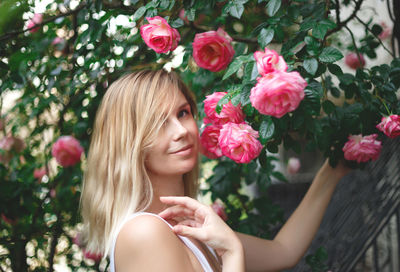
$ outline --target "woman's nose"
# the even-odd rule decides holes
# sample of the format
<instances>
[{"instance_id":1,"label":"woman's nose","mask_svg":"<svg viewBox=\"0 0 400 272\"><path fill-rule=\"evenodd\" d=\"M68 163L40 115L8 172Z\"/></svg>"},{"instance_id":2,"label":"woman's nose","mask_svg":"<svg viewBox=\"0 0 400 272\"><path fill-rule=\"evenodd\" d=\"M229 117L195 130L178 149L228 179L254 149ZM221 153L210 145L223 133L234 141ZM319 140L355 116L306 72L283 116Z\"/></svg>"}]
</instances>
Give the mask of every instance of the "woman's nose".
<instances>
[{"instance_id":1,"label":"woman's nose","mask_svg":"<svg viewBox=\"0 0 400 272\"><path fill-rule=\"evenodd\" d=\"M187 129L180 121L176 119L173 123L173 138L174 140L178 140L183 137L188 133Z\"/></svg>"}]
</instances>

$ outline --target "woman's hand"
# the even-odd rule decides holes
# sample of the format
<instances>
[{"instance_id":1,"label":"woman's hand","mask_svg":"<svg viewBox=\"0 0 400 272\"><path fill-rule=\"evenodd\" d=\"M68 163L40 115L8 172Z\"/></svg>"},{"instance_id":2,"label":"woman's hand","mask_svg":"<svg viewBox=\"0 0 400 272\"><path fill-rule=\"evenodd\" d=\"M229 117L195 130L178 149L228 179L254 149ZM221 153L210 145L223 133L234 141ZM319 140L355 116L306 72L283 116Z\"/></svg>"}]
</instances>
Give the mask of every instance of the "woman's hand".
<instances>
[{"instance_id":1,"label":"woman's hand","mask_svg":"<svg viewBox=\"0 0 400 272\"><path fill-rule=\"evenodd\" d=\"M197 239L212 247L222 259L223 263L223 270L228 271L244 271L244 256L242 244L233 230L215 213L211 207L204 205L193 199L188 197L160 197L161 202L170 205L175 205L164 210L158 215L167 220L173 220L178 223L172 228L176 234Z\"/></svg>"}]
</instances>

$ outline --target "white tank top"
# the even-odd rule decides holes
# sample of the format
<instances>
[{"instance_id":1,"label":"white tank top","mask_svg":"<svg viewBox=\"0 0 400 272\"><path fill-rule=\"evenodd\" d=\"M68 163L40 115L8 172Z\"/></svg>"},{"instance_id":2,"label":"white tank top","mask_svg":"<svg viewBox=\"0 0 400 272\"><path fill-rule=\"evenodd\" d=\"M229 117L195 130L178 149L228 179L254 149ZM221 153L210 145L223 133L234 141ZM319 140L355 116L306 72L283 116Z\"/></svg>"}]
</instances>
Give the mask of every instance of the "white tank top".
<instances>
[{"instance_id":1,"label":"white tank top","mask_svg":"<svg viewBox=\"0 0 400 272\"><path fill-rule=\"evenodd\" d=\"M145 212L139 212L130 215L120 224L113 239L112 247L110 253L110 272L115 272L115 268L114 255L116 241L119 233L125 223L134 218L141 215L149 215L154 216L158 218L164 222L172 229L172 225L171 225L165 220L161 217L156 214ZM178 236L190 250L191 250L198 260L202 267L205 272L213 272L213 271L208 261L202 252L196 247L194 243L190 241L187 237L179 236L178 234ZM217 258L213 249L207 246L214 256Z\"/></svg>"}]
</instances>

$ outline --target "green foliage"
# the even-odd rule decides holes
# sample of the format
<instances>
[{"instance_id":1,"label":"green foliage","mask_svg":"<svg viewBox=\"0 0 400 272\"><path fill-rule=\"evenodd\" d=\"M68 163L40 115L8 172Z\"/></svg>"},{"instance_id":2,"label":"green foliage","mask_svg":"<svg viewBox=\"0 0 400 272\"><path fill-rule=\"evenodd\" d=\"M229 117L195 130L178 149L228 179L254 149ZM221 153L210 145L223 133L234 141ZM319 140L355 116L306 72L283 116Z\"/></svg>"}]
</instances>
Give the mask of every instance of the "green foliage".
<instances>
[{"instance_id":1,"label":"green foliage","mask_svg":"<svg viewBox=\"0 0 400 272\"><path fill-rule=\"evenodd\" d=\"M299 152L319 149L334 165L343 158L342 148L350 134L365 134L377 133L375 127L383 114L400 114L400 107L396 95L400 85L400 58L389 63L345 73L338 63L344 56L343 48L364 53L370 58L376 58L376 50L383 45L376 36L383 30L370 20L361 39L355 42L346 41L334 36L348 26L337 23L335 18L328 15L335 5L326 6L326 1L237 0L221 1L183 1L173 0L151 1L81 1L77 7L69 5L69 1L58 0L47 6L44 17L47 23L36 32L23 31L23 18L32 17L32 1L5 0L0 2L0 99L16 90L20 95L13 106L6 112L3 107L1 113L7 122L1 134L23 138L27 148L20 152L13 151L12 159L7 163L0 163L0 208L2 216L8 220L1 220L0 245L8 250L0 257L0 264L17 271L41 271L62 255L66 256L68 265L73 271L79 267L104 271L104 266L76 257L77 249L72 246L75 229L80 220L78 211L83 169L86 163L67 168L56 166L51 154L51 147L59 135L72 135L79 139L87 154L96 110L108 86L126 72L144 69L160 69L175 57L175 52L157 54L144 44L137 27L147 23L145 18L157 15L167 19L170 24L180 32L183 51L182 63L174 69L196 94L201 110L204 97L214 91L226 91L227 95L218 102L217 113L230 101L236 106L240 103L246 115L246 122L258 131L263 150L258 158L247 164L239 165L227 158L219 159L207 181L208 187L203 193L210 193L212 200L220 199L225 203L230 225L236 230L263 237L271 238L273 227L283 222L283 211L269 200L266 193L273 180L286 180L285 176L275 169L276 157L270 153L278 153L280 147ZM249 97L259 75L253 53L258 50L263 51L265 46L279 49L291 71L296 70L308 81L304 99L296 110L280 118L262 115L252 107ZM196 66L192 58L192 43L196 33L217 29L222 26L232 38L235 56L225 71L214 73ZM322 271L326 253L322 249L306 260L314 271ZM41 182L34 178L33 171L43 166L49 168L51 173ZM20 261L27 258L38 261L38 268L28 268L28 264ZM243 188L252 184L258 189L250 196ZM64 240L65 248L55 251L58 240ZM56 45L51 43L58 36L64 38L64 42ZM33 255L27 256L27 245L35 248ZM121 24L119 15L127 18L128 24ZM299 139L307 142L306 147L301 146ZM183 8L185 18L180 18L179 13ZM200 117L204 117L204 111L200 110ZM337 98L343 102L338 103L332 98Z\"/></svg>"}]
</instances>

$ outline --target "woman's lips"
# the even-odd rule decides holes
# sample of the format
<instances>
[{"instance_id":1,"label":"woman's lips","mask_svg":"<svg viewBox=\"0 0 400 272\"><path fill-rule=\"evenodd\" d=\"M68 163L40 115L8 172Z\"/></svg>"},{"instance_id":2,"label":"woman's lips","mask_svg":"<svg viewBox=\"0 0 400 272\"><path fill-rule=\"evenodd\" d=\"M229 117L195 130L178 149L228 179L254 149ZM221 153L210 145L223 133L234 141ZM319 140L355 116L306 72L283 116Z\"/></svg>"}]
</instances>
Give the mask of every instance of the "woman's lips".
<instances>
[{"instance_id":1,"label":"woman's lips","mask_svg":"<svg viewBox=\"0 0 400 272\"><path fill-rule=\"evenodd\" d=\"M192 152L193 148L193 145L190 145L186 146L174 152L172 152L172 154L181 155L188 155Z\"/></svg>"}]
</instances>

